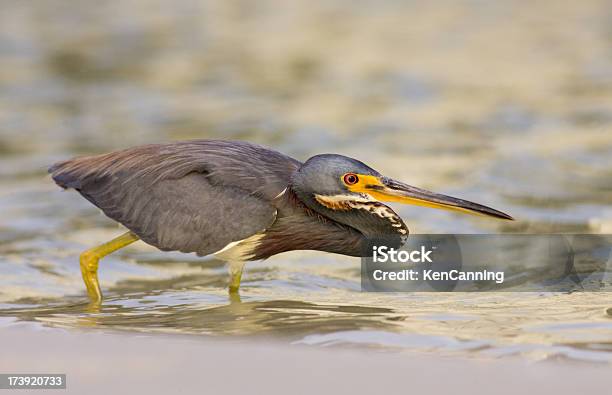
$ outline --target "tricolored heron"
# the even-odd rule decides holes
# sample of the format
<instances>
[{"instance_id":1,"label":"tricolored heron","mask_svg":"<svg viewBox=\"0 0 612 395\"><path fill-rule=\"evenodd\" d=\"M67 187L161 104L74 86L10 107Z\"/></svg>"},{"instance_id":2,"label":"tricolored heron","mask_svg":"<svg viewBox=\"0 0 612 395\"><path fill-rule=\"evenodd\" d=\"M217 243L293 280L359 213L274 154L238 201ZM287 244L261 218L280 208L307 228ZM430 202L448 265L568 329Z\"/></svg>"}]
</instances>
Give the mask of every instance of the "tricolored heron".
<instances>
[{"instance_id":1,"label":"tricolored heron","mask_svg":"<svg viewBox=\"0 0 612 395\"><path fill-rule=\"evenodd\" d=\"M315 155L303 163L281 153L247 142L211 140L194 140L136 147L101 155L76 158L53 165L49 170L55 182L61 187L74 189L114 220L124 225L130 231L106 243L83 252L80 257L81 272L92 301L100 301L102 297L97 275L98 263L101 258L140 239L164 251L194 252L201 256L214 254L230 262L230 294L238 291L245 261L264 259L279 253L292 250L315 250L359 257L368 238L408 234L408 229L400 217L382 202L398 202L484 215L504 219L512 219L509 215L486 206L417 188L386 177L356 159L334 154Z\"/></svg>"}]
</instances>

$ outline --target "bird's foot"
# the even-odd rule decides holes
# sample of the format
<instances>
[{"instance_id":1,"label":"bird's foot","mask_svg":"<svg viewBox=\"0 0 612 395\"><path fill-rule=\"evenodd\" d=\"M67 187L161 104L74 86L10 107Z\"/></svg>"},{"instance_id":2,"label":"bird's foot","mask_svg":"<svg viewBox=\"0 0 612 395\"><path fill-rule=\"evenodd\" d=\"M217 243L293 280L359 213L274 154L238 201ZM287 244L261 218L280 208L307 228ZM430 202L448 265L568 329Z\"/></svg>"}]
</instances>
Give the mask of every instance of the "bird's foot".
<instances>
[{"instance_id":1,"label":"bird's foot","mask_svg":"<svg viewBox=\"0 0 612 395\"><path fill-rule=\"evenodd\" d=\"M99 303L102 299L102 294L99 283L97 273L99 260L111 253L128 245L140 239L131 232L127 232L108 242L83 252L80 257L80 264L82 276L86 286L88 294L92 303Z\"/></svg>"},{"instance_id":2,"label":"bird's foot","mask_svg":"<svg viewBox=\"0 0 612 395\"><path fill-rule=\"evenodd\" d=\"M98 269L98 264L100 257L94 252L90 250L83 252L80 256L80 264L82 276L86 286L88 294L92 303L99 303L102 299L102 295L98 279L97 271Z\"/></svg>"}]
</instances>

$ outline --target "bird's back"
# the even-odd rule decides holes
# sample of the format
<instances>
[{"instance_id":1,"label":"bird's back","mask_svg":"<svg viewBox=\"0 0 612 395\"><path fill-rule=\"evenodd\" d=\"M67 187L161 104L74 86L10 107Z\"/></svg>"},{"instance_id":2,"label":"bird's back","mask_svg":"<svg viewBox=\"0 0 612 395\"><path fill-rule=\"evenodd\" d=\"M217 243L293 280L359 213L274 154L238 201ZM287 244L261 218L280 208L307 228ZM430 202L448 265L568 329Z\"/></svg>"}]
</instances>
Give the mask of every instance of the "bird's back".
<instances>
[{"instance_id":1,"label":"bird's back","mask_svg":"<svg viewBox=\"0 0 612 395\"><path fill-rule=\"evenodd\" d=\"M177 179L194 172L204 174L215 184L233 186L264 197L273 198L285 188L290 180L291 174L301 166L300 162L279 152L251 143L240 141L210 140L192 140L161 144L154 144L135 147L100 155L80 157L54 164L49 170L55 182L63 188L86 189L89 184L97 182L106 177L112 177L122 181L138 178L146 178L153 182L168 179Z\"/></svg>"}]
</instances>

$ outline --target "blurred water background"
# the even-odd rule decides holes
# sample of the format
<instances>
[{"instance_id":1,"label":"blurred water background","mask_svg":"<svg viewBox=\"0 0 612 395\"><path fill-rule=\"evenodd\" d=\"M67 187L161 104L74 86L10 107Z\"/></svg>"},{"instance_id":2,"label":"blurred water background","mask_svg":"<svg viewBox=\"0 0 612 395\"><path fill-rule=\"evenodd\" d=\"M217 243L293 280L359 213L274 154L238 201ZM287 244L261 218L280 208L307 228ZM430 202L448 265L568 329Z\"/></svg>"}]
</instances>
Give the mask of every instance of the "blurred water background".
<instances>
[{"instance_id":1,"label":"blurred water background","mask_svg":"<svg viewBox=\"0 0 612 395\"><path fill-rule=\"evenodd\" d=\"M411 184L484 203L512 214L518 221L507 223L406 206L395 207L414 233L548 233L553 232L612 233L612 1L505 1L262 1L2 0L0 10L0 326L91 328L233 337L248 341L262 336L291 344L408 350L493 358L516 355L537 359L573 359L612 363L612 293L361 294L358 259L312 252L291 252L246 267L241 301L229 301L225 289L227 278L223 262L181 254L162 253L140 242L104 259L99 270L106 300L100 312L88 311L78 263L79 252L121 233L120 228L74 192L61 192L46 175L46 167L57 160L152 142L194 138L244 139L266 145L303 160L316 153L335 152L359 158L383 173Z\"/></svg>"}]
</instances>

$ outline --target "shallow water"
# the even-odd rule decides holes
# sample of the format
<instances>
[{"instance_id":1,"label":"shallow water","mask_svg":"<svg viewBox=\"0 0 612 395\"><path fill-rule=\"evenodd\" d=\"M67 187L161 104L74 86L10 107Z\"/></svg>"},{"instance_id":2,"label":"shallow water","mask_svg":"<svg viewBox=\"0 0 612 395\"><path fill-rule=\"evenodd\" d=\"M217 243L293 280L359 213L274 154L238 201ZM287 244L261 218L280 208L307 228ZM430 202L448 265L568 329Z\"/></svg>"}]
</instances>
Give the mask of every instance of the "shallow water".
<instances>
[{"instance_id":1,"label":"shallow water","mask_svg":"<svg viewBox=\"0 0 612 395\"><path fill-rule=\"evenodd\" d=\"M577 3L539 2L526 9L517 2L387 2L294 2L284 5L261 2L172 2L112 1L96 3L52 0L45 2L5 2L0 19L0 324L231 336L248 342L259 336L297 344L420 351L494 358L516 355L537 359L571 359L612 362L612 293L544 293L378 294L360 292L359 260L311 252L292 252L247 266L241 300L229 300L226 293L227 272L221 261L158 251L140 242L104 259L99 272L106 301L97 311L86 304L77 259L81 250L118 235L122 231L76 193L60 191L44 173L47 166L57 160L81 154L101 152L137 144L183 138L226 138L256 141L302 159L321 152L338 152L358 158L385 174L422 187L484 203L512 214L518 221L506 223L410 207L395 207L414 233L565 232L612 233L612 8L607 0Z\"/></svg>"}]
</instances>

